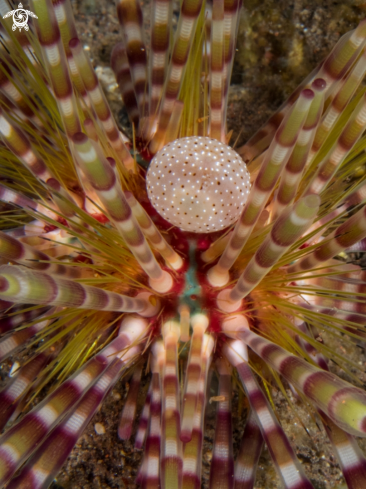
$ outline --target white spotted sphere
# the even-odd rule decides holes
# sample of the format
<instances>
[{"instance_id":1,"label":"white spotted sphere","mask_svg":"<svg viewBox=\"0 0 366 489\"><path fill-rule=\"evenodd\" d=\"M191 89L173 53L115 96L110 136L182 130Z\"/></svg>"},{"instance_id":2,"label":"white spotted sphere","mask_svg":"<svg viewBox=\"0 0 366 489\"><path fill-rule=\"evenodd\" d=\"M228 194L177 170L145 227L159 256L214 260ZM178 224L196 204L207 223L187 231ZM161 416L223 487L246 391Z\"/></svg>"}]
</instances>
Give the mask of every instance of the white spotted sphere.
<instances>
[{"instance_id":1,"label":"white spotted sphere","mask_svg":"<svg viewBox=\"0 0 366 489\"><path fill-rule=\"evenodd\" d=\"M211 138L194 136L178 139L164 146L154 157L149 166L146 179L148 196L151 203L158 213L170 223L185 231L199 233L207 233L221 230L236 222L240 215L247 200L250 188L250 177L245 164L239 155L231 148L223 143Z\"/></svg>"}]
</instances>

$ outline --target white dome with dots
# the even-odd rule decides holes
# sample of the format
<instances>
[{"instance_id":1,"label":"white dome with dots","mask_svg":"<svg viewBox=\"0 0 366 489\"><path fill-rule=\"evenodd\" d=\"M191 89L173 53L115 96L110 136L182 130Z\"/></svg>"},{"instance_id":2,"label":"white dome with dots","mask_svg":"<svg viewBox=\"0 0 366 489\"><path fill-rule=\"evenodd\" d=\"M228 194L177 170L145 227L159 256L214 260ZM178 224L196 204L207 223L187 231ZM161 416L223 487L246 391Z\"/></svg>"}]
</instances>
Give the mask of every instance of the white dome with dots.
<instances>
[{"instance_id":1,"label":"white dome with dots","mask_svg":"<svg viewBox=\"0 0 366 489\"><path fill-rule=\"evenodd\" d=\"M169 143L157 153L151 162L147 174L147 190L150 201L159 214L172 224L185 231L200 233L206 233L221 230L236 222L242 211L250 190L250 177L245 164L239 155L230 147L214 139L194 136L179 139Z\"/></svg>"}]
</instances>

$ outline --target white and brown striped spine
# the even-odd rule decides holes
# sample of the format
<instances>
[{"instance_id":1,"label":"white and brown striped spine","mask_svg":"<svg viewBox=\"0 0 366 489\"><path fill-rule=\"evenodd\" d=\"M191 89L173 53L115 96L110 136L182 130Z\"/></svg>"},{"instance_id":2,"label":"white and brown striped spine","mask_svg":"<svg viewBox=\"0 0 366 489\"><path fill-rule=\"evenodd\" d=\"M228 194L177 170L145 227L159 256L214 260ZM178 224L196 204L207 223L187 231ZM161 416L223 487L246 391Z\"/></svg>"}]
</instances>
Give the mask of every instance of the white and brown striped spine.
<instances>
[{"instance_id":1,"label":"white and brown striped spine","mask_svg":"<svg viewBox=\"0 0 366 489\"><path fill-rule=\"evenodd\" d=\"M49 359L49 354L45 353L40 353L24 365L19 370L6 386L0 393L0 432L4 427L22 402L24 398L32 387L37 376L42 370Z\"/></svg>"},{"instance_id":2,"label":"white and brown striped spine","mask_svg":"<svg viewBox=\"0 0 366 489\"><path fill-rule=\"evenodd\" d=\"M251 160L260 154L268 145L277 129L291 106L297 98L299 94L299 90L304 88L312 83L314 79L321 78L325 80L327 86L326 91L326 97L347 72L354 62L365 45L366 37L366 21L361 21L357 28L341 38L327 57L305 80L290 96L280 109L243 147L238 150L245 160Z\"/></svg>"},{"instance_id":3,"label":"white and brown striped spine","mask_svg":"<svg viewBox=\"0 0 366 489\"><path fill-rule=\"evenodd\" d=\"M31 98L26 99L23 94L13 81L14 75L9 65L2 61L0 64L0 90L3 97L3 105L7 106L8 103L12 104L14 109L19 115L22 120L27 119L38 128L40 128L44 131L46 131L41 120L35 112L35 105L33 103Z\"/></svg>"},{"instance_id":4,"label":"white and brown striped spine","mask_svg":"<svg viewBox=\"0 0 366 489\"><path fill-rule=\"evenodd\" d=\"M221 286L226 284L229 280L229 271L239 255L249 237L271 194L283 169L289 158L307 116L308 111L314 96L313 90L306 89L301 94L298 100L289 114L285 119L278 130L274 139L268 151L259 173L251 189L247 202L231 236L230 240L219 260L217 264L209 270L208 275L209 283L214 286Z\"/></svg>"},{"instance_id":5,"label":"white and brown striped spine","mask_svg":"<svg viewBox=\"0 0 366 489\"><path fill-rule=\"evenodd\" d=\"M312 489L313 487L303 472L301 465L296 456L284 432L271 408L269 403L262 391L251 370L241 353L241 345L239 340L230 340L224 346L223 352L232 365L236 368L245 391L248 398L255 418L270 453L276 469L286 489Z\"/></svg>"},{"instance_id":6,"label":"white and brown striped spine","mask_svg":"<svg viewBox=\"0 0 366 489\"><path fill-rule=\"evenodd\" d=\"M209 84L210 111L209 126L209 135L213 138L225 143L225 124L223 120L224 110L224 53L225 49L224 40L224 0L213 0L212 5L211 40L211 52L210 61Z\"/></svg>"},{"instance_id":7,"label":"white and brown striped spine","mask_svg":"<svg viewBox=\"0 0 366 489\"><path fill-rule=\"evenodd\" d=\"M0 484L6 484L20 466L30 455L38 444L42 442L55 425L60 422L77 400L81 398L87 390L94 385L112 362L128 346L140 337L140 342L146 332L146 325L140 323L139 327L135 324L122 326L118 337L90 360L70 378L63 383L44 400L0 437Z\"/></svg>"},{"instance_id":8,"label":"white and brown striped spine","mask_svg":"<svg viewBox=\"0 0 366 489\"><path fill-rule=\"evenodd\" d=\"M240 13L242 6L242 0L224 0L224 68L223 77L224 81L223 104L223 114L222 118L223 124L226 124L227 115L228 95L234 59L235 48L239 24Z\"/></svg>"},{"instance_id":9,"label":"white and brown striped spine","mask_svg":"<svg viewBox=\"0 0 366 489\"><path fill-rule=\"evenodd\" d=\"M146 238L149 240L154 249L156 249L166 261L173 269L178 270L183 266L183 260L178 254L167 242L161 234L147 213L141 205L135 198L131 192L125 192L125 196L128 203L131 208L133 214Z\"/></svg>"},{"instance_id":10,"label":"white and brown striped spine","mask_svg":"<svg viewBox=\"0 0 366 489\"><path fill-rule=\"evenodd\" d=\"M37 249L26 244L0 231L0 255L10 261L14 261L19 264L27 266L33 269L47 273L58 275L70 278L80 278L82 274L80 269L62 264L51 263L51 258L46 254L37 250Z\"/></svg>"},{"instance_id":11,"label":"white and brown striped spine","mask_svg":"<svg viewBox=\"0 0 366 489\"><path fill-rule=\"evenodd\" d=\"M32 323L25 328L11 333L3 337L0 341L0 361L3 361L19 351L24 344L26 344L29 339L33 337L38 333L43 330L53 322L52 320L44 319L40 318Z\"/></svg>"},{"instance_id":12,"label":"white and brown striped spine","mask_svg":"<svg viewBox=\"0 0 366 489\"><path fill-rule=\"evenodd\" d=\"M231 400L232 394L232 389L231 385L232 379L232 370L226 359L216 359L216 366L219 377L219 388L218 393L219 399L217 403L215 436L212 457L210 475L210 489L233 489L234 485L234 467L231 412L232 408L232 404Z\"/></svg>"},{"instance_id":13,"label":"white and brown striped spine","mask_svg":"<svg viewBox=\"0 0 366 489\"><path fill-rule=\"evenodd\" d=\"M134 161L127 148L124 144L122 138L112 114L103 91L100 86L98 79L94 70L84 51L78 38L74 38L69 41L69 46L78 71L80 74L98 119L104 132L108 140L118 157L125 166L127 170L134 170Z\"/></svg>"},{"instance_id":14,"label":"white and brown striped spine","mask_svg":"<svg viewBox=\"0 0 366 489\"><path fill-rule=\"evenodd\" d=\"M198 387L196 409L193 422L192 438L190 442L184 444L183 455L182 489L200 489L201 485L201 476L202 454L204 431L204 415L206 404L206 398L207 386L209 375L210 366L212 361L212 356L215 343L213 337L205 332L203 339L201 365L201 373Z\"/></svg>"},{"instance_id":15,"label":"white and brown striped spine","mask_svg":"<svg viewBox=\"0 0 366 489\"><path fill-rule=\"evenodd\" d=\"M1 108L0 111L0 132L4 142L11 152L17 156L19 160L23 163L25 167L29 169L34 176L44 181L51 177L46 165L42 158L38 155L36 150L33 147L26 133L14 122L9 119Z\"/></svg>"},{"instance_id":16,"label":"white and brown striped spine","mask_svg":"<svg viewBox=\"0 0 366 489\"><path fill-rule=\"evenodd\" d=\"M42 489L47 489L57 473L61 468L71 451L80 436L93 416L97 411L107 394L117 381L127 367L131 362L141 351L139 347L131 347L122 358L115 358L95 384L90 387L81 398L73 407L71 413L67 415L65 419L39 447L20 472L8 485L9 489L21 488Z\"/></svg>"},{"instance_id":17,"label":"white and brown striped spine","mask_svg":"<svg viewBox=\"0 0 366 489\"><path fill-rule=\"evenodd\" d=\"M131 75L130 69L124 44L121 42L115 45L111 54L111 66L115 74L121 95L127 111L130 120L134 127L138 128L140 116Z\"/></svg>"},{"instance_id":18,"label":"white and brown striped spine","mask_svg":"<svg viewBox=\"0 0 366 489\"><path fill-rule=\"evenodd\" d=\"M323 109L324 103L324 93L326 85L324 80L318 78L312 83L311 87L314 92L314 98L309 110L308 115L300 133L297 142L281 176L280 184L271 210L272 220L276 219L283 210L294 201L308 158L309 152L313 142Z\"/></svg>"},{"instance_id":19,"label":"white and brown striped spine","mask_svg":"<svg viewBox=\"0 0 366 489\"><path fill-rule=\"evenodd\" d=\"M193 424L197 401L197 396L198 386L201 374L201 354L203 337L208 325L208 319L206 315L202 314L196 314L191 318L191 322L193 330L193 334L191 339L189 355L187 365L182 406L182 417L180 438L182 442L186 443L190 441L192 437Z\"/></svg>"},{"instance_id":20,"label":"white and brown striped spine","mask_svg":"<svg viewBox=\"0 0 366 489\"><path fill-rule=\"evenodd\" d=\"M81 130L80 120L79 120L76 101L69 73L66 56L61 39L60 32L51 0L32 0L31 5L34 12L38 18L36 22L37 35L44 54L44 57L53 90L62 119L66 134L70 137Z\"/></svg>"},{"instance_id":21,"label":"white and brown striped spine","mask_svg":"<svg viewBox=\"0 0 366 489\"><path fill-rule=\"evenodd\" d=\"M360 240L366 237L366 207L363 207L351 217L347 219L344 223L339 226L329 235L325 238L325 242L320 244L320 246L293 265L288 268L289 273L302 271L317 267L323 262L327 261Z\"/></svg>"},{"instance_id":22,"label":"white and brown striped spine","mask_svg":"<svg viewBox=\"0 0 366 489\"><path fill-rule=\"evenodd\" d=\"M91 108L90 100L89 98L82 78L75 64L69 45L70 40L77 37L77 33L71 5L69 0L52 0L56 18L60 31L60 33L68 64L72 82L74 86L83 99L86 106L90 111Z\"/></svg>"},{"instance_id":23,"label":"white and brown striped spine","mask_svg":"<svg viewBox=\"0 0 366 489\"><path fill-rule=\"evenodd\" d=\"M319 165L318 170L310 183L308 191L310 193L321 193L330 181L343 162L346 157L355 145L362 135L366 127L366 95L364 95L353 112L346 126L345 126L336 143L332 148L324 159Z\"/></svg>"},{"instance_id":24,"label":"white and brown striped spine","mask_svg":"<svg viewBox=\"0 0 366 489\"><path fill-rule=\"evenodd\" d=\"M154 0L152 5L151 14L151 34L149 64L149 113L153 120L156 118L159 105L162 98L166 72L167 71L171 32L171 26L173 2L170 0Z\"/></svg>"},{"instance_id":25,"label":"white and brown striped spine","mask_svg":"<svg viewBox=\"0 0 366 489\"><path fill-rule=\"evenodd\" d=\"M303 359L292 354L272 342L261 337L248 329L244 329L238 333L238 337L252 349L268 364L283 376L297 389L313 402L318 408L324 412L342 429L355 436L366 436L366 396L364 391L333 375L310 364Z\"/></svg>"},{"instance_id":26,"label":"white and brown striped spine","mask_svg":"<svg viewBox=\"0 0 366 489\"><path fill-rule=\"evenodd\" d=\"M160 464L161 476L160 481L162 489L180 489L182 480L182 447L180 439L180 392L178 374L178 346L180 330L179 324L173 321L167 321L162 327L162 332L165 351L165 361L163 366L162 383L162 412L161 416L162 424L162 428Z\"/></svg>"},{"instance_id":27,"label":"white and brown striped spine","mask_svg":"<svg viewBox=\"0 0 366 489\"><path fill-rule=\"evenodd\" d=\"M133 427L133 423L135 418L137 406L137 400L139 392L140 385L142 372L142 364L136 366L129 384L129 389L126 401L123 408L118 428L118 435L120 439L125 440L129 440L131 436Z\"/></svg>"},{"instance_id":28,"label":"white and brown striped spine","mask_svg":"<svg viewBox=\"0 0 366 489\"><path fill-rule=\"evenodd\" d=\"M256 475L256 471L264 442L261 432L259 428L252 410L251 410L245 427L239 453L235 465L234 479L235 483L235 489L253 489Z\"/></svg>"},{"instance_id":29,"label":"white and brown striped spine","mask_svg":"<svg viewBox=\"0 0 366 489\"><path fill-rule=\"evenodd\" d=\"M13 204L26 209L33 210L39 214L39 219L42 220L42 215L46 216L56 221L58 220L58 215L48 208L48 207L52 207L52 203L47 203L47 207L43 205L41 202L35 201L15 191L0 184L0 201L2 201Z\"/></svg>"},{"instance_id":30,"label":"white and brown striped spine","mask_svg":"<svg viewBox=\"0 0 366 489\"><path fill-rule=\"evenodd\" d=\"M275 222L271 231L259 247L241 275L233 289L229 291L227 289L219 293L217 300L219 307L225 309L227 302L235 304L239 307L243 298L249 294L270 271L285 253L302 235L312 223L318 212L321 200L319 196L315 195L310 195L298 201L289 208L284 211Z\"/></svg>"},{"instance_id":31,"label":"white and brown striped spine","mask_svg":"<svg viewBox=\"0 0 366 489\"><path fill-rule=\"evenodd\" d=\"M139 110L140 126L143 120L148 114L148 96L149 90L147 74L147 64L146 49L143 37L143 17L140 4L135 0L118 0L117 5L117 13L119 22L122 28L122 32L124 37L124 43L130 68L131 77L134 85L134 90Z\"/></svg>"},{"instance_id":32,"label":"white and brown striped spine","mask_svg":"<svg viewBox=\"0 0 366 489\"><path fill-rule=\"evenodd\" d=\"M341 81L341 85L337 93L328 108L323 115L315 136L308 160L311 161L323 145L325 141L334 127L343 111L351 99L364 76L366 71L366 51L364 47L362 55L360 58L344 79Z\"/></svg>"},{"instance_id":33,"label":"white and brown striped spine","mask_svg":"<svg viewBox=\"0 0 366 489\"><path fill-rule=\"evenodd\" d=\"M33 308L29 310L25 310L24 312L18 311L15 312L11 310L8 316L3 316L0 321L0 334L6 333L16 328L21 325L34 320L41 316L45 312L49 310L49 307L43 307L39 308Z\"/></svg>"},{"instance_id":34,"label":"white and brown striped spine","mask_svg":"<svg viewBox=\"0 0 366 489\"><path fill-rule=\"evenodd\" d=\"M74 136L73 141L75 152L80 166L102 203L109 217L125 241L127 246L133 254L141 267L150 279L150 286L156 290L163 293L169 291L173 284L172 278L168 272L162 270L155 258L138 224L133 216L131 209L127 202L111 162L105 158L99 152L94 142L89 139L84 133L79 133Z\"/></svg>"},{"instance_id":35,"label":"white and brown striped spine","mask_svg":"<svg viewBox=\"0 0 366 489\"><path fill-rule=\"evenodd\" d=\"M178 97L187 61L195 27L202 5L202 0L183 0L181 8L181 14L179 18L170 64L167 75L167 80L165 90L161 102L158 120L158 125L156 133L149 147L151 152L155 154L164 144L165 133L168 127L174 104Z\"/></svg>"},{"instance_id":36,"label":"white and brown striped spine","mask_svg":"<svg viewBox=\"0 0 366 489\"><path fill-rule=\"evenodd\" d=\"M152 381L151 379L142 412L140 416L137 430L135 440L135 445L134 445L136 449L141 449L144 445L147 433L149 423L150 419L151 406L152 388Z\"/></svg>"},{"instance_id":37,"label":"white and brown striped spine","mask_svg":"<svg viewBox=\"0 0 366 489\"><path fill-rule=\"evenodd\" d=\"M154 489L159 486L160 478L160 459L162 438L161 425L162 403L162 391L161 387L162 373L162 364L165 360L165 351L162 340L157 340L152 347L152 367L151 390L150 417L148 425L144 459L140 472L139 477L143 489Z\"/></svg>"},{"instance_id":38,"label":"white and brown striped spine","mask_svg":"<svg viewBox=\"0 0 366 489\"><path fill-rule=\"evenodd\" d=\"M341 429L327 416L323 413L321 413L321 418L327 434L335 450L336 455L343 473L348 489L363 489L366 485L366 460L355 438Z\"/></svg>"},{"instance_id":39,"label":"white and brown striped spine","mask_svg":"<svg viewBox=\"0 0 366 489\"><path fill-rule=\"evenodd\" d=\"M136 312L142 314L156 313L157 309L150 304L149 300L150 294L142 292L134 298L113 292L104 290L93 286L83 285L73 280L65 279L60 278L43 273L34 271L21 266L16 266L4 265L0 267L0 297L6 300L10 300L16 303L25 303L54 305L62 307L73 307L85 309L99 310L121 312Z\"/></svg>"}]
</instances>

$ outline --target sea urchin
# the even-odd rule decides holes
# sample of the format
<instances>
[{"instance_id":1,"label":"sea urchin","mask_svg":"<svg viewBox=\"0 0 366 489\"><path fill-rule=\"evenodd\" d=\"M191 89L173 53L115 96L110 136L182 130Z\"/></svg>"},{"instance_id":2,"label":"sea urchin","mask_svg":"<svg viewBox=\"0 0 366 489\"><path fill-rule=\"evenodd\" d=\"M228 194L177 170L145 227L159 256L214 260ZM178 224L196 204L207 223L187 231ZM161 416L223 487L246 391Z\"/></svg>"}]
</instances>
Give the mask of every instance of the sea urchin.
<instances>
[{"instance_id":1,"label":"sea urchin","mask_svg":"<svg viewBox=\"0 0 366 489\"><path fill-rule=\"evenodd\" d=\"M284 381L326 429L349 488L366 488L366 464L354 436L366 436L366 392L328 371L332 359L349 375L347 360L324 343L318 330L348 344L364 340L366 274L359 266L343 262L338 255L356 246L363 251L366 234L365 164L366 92L360 85L366 70L366 22L343 37L331 53L281 109L238 153L227 146L226 107L241 2L233 0L182 0L177 28L172 29L172 1L153 0L149 49L145 46L140 5L134 0L119 0L116 5L124 40L113 49L112 64L134 130L131 143L120 133L104 94L76 32L69 0L33 0L30 8L37 18L28 31L14 29L4 19L1 30L0 101L2 230L0 236L1 361L16 359L0 396L0 486L10 488L48 488L93 415L120 377L132 378L118 433L121 439L131 438L142 371L150 383L135 439L135 448L145 450L137 481L143 488L199 489L205 412L211 376L218 377L217 410L209 488L251 489L262 446L266 444L284 488L313 488L276 416L269 386L276 385L284 392ZM231 403L233 388L250 410L236 463L233 458ZM4 16L11 6L0 0L0 13ZM142 159L150 163L146 176Z\"/></svg>"}]
</instances>

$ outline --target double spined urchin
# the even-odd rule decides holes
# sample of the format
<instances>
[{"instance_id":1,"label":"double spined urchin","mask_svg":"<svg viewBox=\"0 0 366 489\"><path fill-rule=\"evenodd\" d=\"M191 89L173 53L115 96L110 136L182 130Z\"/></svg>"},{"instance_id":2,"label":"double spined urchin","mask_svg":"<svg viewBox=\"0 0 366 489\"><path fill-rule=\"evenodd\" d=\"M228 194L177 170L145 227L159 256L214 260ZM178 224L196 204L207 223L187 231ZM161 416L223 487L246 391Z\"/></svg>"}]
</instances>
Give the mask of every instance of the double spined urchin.
<instances>
[{"instance_id":1,"label":"double spined urchin","mask_svg":"<svg viewBox=\"0 0 366 489\"><path fill-rule=\"evenodd\" d=\"M275 414L269 387L287 381L294 393L324 425L350 489L366 488L366 464L354 437L366 435L366 392L328 371L331 358L348 373L347 361L318 338L319 327L343 343L364 341L366 272L335 257L356 246L363 251L366 226L364 173L358 171L365 161L366 94L360 85L365 72L366 22L342 38L328 57L271 121L237 153L227 146L226 105L241 2L183 0L178 24L172 36L172 2L153 1L149 47L144 42L140 4L132 0L118 1L117 10L124 40L112 52L112 63L134 130L131 143L120 133L94 71L78 39L69 0L34 0L29 8L39 17L29 31L12 31L11 22L3 21L0 75L1 195L3 203L0 238L1 362L15 361L0 396L0 485L9 488L46 488L53 481L80 435L118 379L132 377L118 432L121 439L131 439L141 376L145 372L150 383L135 439L135 447L145 449L137 481L143 488L184 489L200 488L204 420L209 378L218 376L217 413L209 487L247 489L254 486L255 472L263 444L267 446L284 488L312 488ZM237 461L233 460L231 406L233 377L241 400L244 392L250 409ZM146 175L136 162L153 159ZM1 0L0 12L3 16L12 8Z\"/></svg>"}]
</instances>

